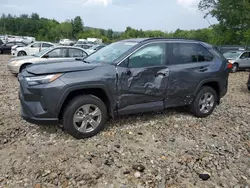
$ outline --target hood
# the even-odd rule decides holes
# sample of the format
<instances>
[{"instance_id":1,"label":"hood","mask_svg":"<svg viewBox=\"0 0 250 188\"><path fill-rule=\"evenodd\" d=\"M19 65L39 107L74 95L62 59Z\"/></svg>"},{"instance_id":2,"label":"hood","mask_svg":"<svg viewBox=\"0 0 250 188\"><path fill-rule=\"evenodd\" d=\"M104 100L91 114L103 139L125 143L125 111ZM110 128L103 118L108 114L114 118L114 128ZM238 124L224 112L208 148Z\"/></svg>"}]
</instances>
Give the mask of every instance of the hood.
<instances>
[{"instance_id":1,"label":"hood","mask_svg":"<svg viewBox=\"0 0 250 188\"><path fill-rule=\"evenodd\" d=\"M39 75L57 73L62 73L80 71L86 71L94 69L96 67L101 66L101 64L88 64L81 61L72 61L70 62L63 62L45 63L34 64L31 66L26 68L26 71L32 74Z\"/></svg>"},{"instance_id":2,"label":"hood","mask_svg":"<svg viewBox=\"0 0 250 188\"><path fill-rule=\"evenodd\" d=\"M12 58L11 61L23 60L27 59L36 58L38 57L32 56L19 56L21 57Z\"/></svg>"}]
</instances>

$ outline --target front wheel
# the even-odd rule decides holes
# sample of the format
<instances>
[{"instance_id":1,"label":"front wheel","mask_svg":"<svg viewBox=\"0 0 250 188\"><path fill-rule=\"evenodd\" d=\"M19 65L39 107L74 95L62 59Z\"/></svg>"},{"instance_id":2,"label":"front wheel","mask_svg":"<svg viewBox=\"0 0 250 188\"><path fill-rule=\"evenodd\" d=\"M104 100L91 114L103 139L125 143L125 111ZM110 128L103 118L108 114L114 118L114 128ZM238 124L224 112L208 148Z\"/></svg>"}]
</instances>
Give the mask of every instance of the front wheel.
<instances>
[{"instance_id":1,"label":"front wheel","mask_svg":"<svg viewBox=\"0 0 250 188\"><path fill-rule=\"evenodd\" d=\"M236 64L234 63L232 67L231 72L234 73L238 71L238 64Z\"/></svg>"},{"instance_id":2,"label":"front wheel","mask_svg":"<svg viewBox=\"0 0 250 188\"><path fill-rule=\"evenodd\" d=\"M198 94L193 102L190 107L192 112L196 117L203 118L209 116L214 110L217 104L218 98L218 96L216 92L213 88L206 86L204 87L202 87Z\"/></svg>"},{"instance_id":3,"label":"front wheel","mask_svg":"<svg viewBox=\"0 0 250 188\"><path fill-rule=\"evenodd\" d=\"M77 139L80 139L94 136L104 129L107 118L107 109L103 101L96 97L92 95L82 95L84 96L79 96L75 98L67 105L66 109L63 114L62 122L64 127L67 132Z\"/></svg>"},{"instance_id":4,"label":"front wheel","mask_svg":"<svg viewBox=\"0 0 250 188\"><path fill-rule=\"evenodd\" d=\"M18 52L17 56L26 56L26 53L23 51L19 51L21 52Z\"/></svg>"}]
</instances>

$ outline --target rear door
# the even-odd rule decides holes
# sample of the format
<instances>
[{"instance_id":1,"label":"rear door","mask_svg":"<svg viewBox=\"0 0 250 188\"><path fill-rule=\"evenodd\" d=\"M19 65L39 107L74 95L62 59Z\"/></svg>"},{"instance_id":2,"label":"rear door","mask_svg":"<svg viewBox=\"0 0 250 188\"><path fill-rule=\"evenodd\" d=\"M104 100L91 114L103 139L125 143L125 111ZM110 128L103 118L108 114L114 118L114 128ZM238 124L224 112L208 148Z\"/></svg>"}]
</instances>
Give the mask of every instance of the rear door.
<instances>
[{"instance_id":1,"label":"rear door","mask_svg":"<svg viewBox=\"0 0 250 188\"><path fill-rule=\"evenodd\" d=\"M73 48L69 48L68 51L68 58L69 60L82 59L86 57L87 57L87 53L80 49Z\"/></svg>"},{"instance_id":2,"label":"rear door","mask_svg":"<svg viewBox=\"0 0 250 188\"><path fill-rule=\"evenodd\" d=\"M202 81L208 79L212 79L217 77L216 72L218 72L221 66L220 60L216 61L211 53L204 47L198 43L192 43L176 42L178 43L173 43L169 45L168 53L169 61L169 72L170 72L168 85L167 92L167 98L165 101L165 107L179 106L186 105L190 104L193 99L195 91Z\"/></svg>"},{"instance_id":3,"label":"rear door","mask_svg":"<svg viewBox=\"0 0 250 188\"><path fill-rule=\"evenodd\" d=\"M144 111L149 111L163 109L164 107L163 102L166 95L166 91L168 83L168 68L166 65L166 42L159 42L157 43L152 43L148 44L137 50L133 53L123 62L117 67L118 75L118 104L119 114L123 114Z\"/></svg>"}]
</instances>

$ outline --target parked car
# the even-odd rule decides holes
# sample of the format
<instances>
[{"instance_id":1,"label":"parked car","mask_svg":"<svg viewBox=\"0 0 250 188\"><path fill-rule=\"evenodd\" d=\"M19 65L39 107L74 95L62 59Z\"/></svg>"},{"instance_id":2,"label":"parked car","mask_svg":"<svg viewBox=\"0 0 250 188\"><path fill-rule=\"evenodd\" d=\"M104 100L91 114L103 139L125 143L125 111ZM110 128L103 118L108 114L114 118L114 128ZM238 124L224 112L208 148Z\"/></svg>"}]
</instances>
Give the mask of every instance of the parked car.
<instances>
[{"instance_id":1,"label":"parked car","mask_svg":"<svg viewBox=\"0 0 250 188\"><path fill-rule=\"evenodd\" d=\"M72 46L75 42L69 39L62 39L58 42L62 45L65 45Z\"/></svg>"},{"instance_id":2,"label":"parked car","mask_svg":"<svg viewBox=\"0 0 250 188\"><path fill-rule=\"evenodd\" d=\"M55 63L34 65L26 68L18 77L20 84L20 99L22 108L21 113L23 118L32 123L39 124L50 124L61 123L68 132L76 138L83 138L95 135L104 129L107 118L119 115L161 110L171 107L182 106L189 106L194 116L202 118L209 116L220 102L220 100L227 92L229 72L227 66L227 61L221 54L208 44L199 41L175 39L154 38L152 39L133 39L125 40L113 43L103 48L81 61Z\"/></svg>"},{"instance_id":3,"label":"parked car","mask_svg":"<svg viewBox=\"0 0 250 188\"><path fill-rule=\"evenodd\" d=\"M250 72L249 75L247 86L249 91L250 91Z\"/></svg>"},{"instance_id":4,"label":"parked car","mask_svg":"<svg viewBox=\"0 0 250 188\"><path fill-rule=\"evenodd\" d=\"M26 56L14 58L9 61L7 65L11 73L16 74L17 74L27 67L29 65L37 63L49 63L56 62L67 61L67 62L75 60L77 58L82 59L88 56L87 55L87 54L83 49L75 47L71 47L59 46L57 47L49 48L42 51L31 56Z\"/></svg>"},{"instance_id":5,"label":"parked car","mask_svg":"<svg viewBox=\"0 0 250 188\"><path fill-rule=\"evenodd\" d=\"M246 69L250 68L250 51L230 51L228 52L227 52L223 54L226 59L228 59L229 63L233 64L232 65L232 67L231 72L235 73L238 70Z\"/></svg>"},{"instance_id":6,"label":"parked car","mask_svg":"<svg viewBox=\"0 0 250 188\"><path fill-rule=\"evenodd\" d=\"M89 54L89 55L97 51L106 46L107 45L101 44L99 45L95 45L85 51Z\"/></svg>"},{"instance_id":7,"label":"parked car","mask_svg":"<svg viewBox=\"0 0 250 188\"><path fill-rule=\"evenodd\" d=\"M85 50L90 48L94 45L88 44L76 44L73 46L78 47L85 49Z\"/></svg>"},{"instance_id":8,"label":"parked car","mask_svg":"<svg viewBox=\"0 0 250 188\"><path fill-rule=\"evenodd\" d=\"M2 44L0 47L0 54L7 53L11 53L11 48L14 46L18 46L23 47L27 46L27 44L23 42L9 42L5 44Z\"/></svg>"},{"instance_id":9,"label":"parked car","mask_svg":"<svg viewBox=\"0 0 250 188\"><path fill-rule=\"evenodd\" d=\"M56 45L49 42L35 42L33 43L32 43L24 47L20 47L12 49L11 55L12 54L14 56L24 56L28 55L29 56L35 54L44 50L45 49L55 46Z\"/></svg>"}]
</instances>

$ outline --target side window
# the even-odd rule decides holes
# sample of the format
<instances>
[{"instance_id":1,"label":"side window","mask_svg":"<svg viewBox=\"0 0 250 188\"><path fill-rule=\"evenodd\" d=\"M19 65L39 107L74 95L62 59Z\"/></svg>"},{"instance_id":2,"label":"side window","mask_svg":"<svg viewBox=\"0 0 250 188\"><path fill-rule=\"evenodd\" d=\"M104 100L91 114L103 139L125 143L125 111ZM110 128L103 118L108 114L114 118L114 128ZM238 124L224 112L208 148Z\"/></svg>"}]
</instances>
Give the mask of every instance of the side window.
<instances>
[{"instance_id":1,"label":"side window","mask_svg":"<svg viewBox=\"0 0 250 188\"><path fill-rule=\"evenodd\" d=\"M69 49L69 57L74 57L72 58L77 57L85 57L88 55L86 53L79 49Z\"/></svg>"},{"instance_id":2,"label":"side window","mask_svg":"<svg viewBox=\"0 0 250 188\"><path fill-rule=\"evenodd\" d=\"M47 54L49 58L63 58L67 57L67 49L65 48L58 48L60 49L55 49L46 54L46 56Z\"/></svg>"},{"instance_id":3,"label":"side window","mask_svg":"<svg viewBox=\"0 0 250 188\"><path fill-rule=\"evenodd\" d=\"M47 43L42 43L42 47L47 48L48 47L52 47L52 45Z\"/></svg>"},{"instance_id":4,"label":"side window","mask_svg":"<svg viewBox=\"0 0 250 188\"><path fill-rule=\"evenodd\" d=\"M16 43L16 45L18 45L20 47L24 47L26 45L23 43Z\"/></svg>"},{"instance_id":5,"label":"side window","mask_svg":"<svg viewBox=\"0 0 250 188\"><path fill-rule=\"evenodd\" d=\"M8 43L7 42L6 46L10 47L14 45L14 43L12 42Z\"/></svg>"},{"instance_id":6,"label":"side window","mask_svg":"<svg viewBox=\"0 0 250 188\"><path fill-rule=\"evenodd\" d=\"M142 48L137 51L132 55L129 58L129 67L131 68L135 68L148 67L164 65L165 61L165 43L153 43L155 44L150 44Z\"/></svg>"},{"instance_id":7,"label":"side window","mask_svg":"<svg viewBox=\"0 0 250 188\"><path fill-rule=\"evenodd\" d=\"M34 43L34 44L30 46L33 48L40 48L41 44L42 43Z\"/></svg>"},{"instance_id":8,"label":"side window","mask_svg":"<svg viewBox=\"0 0 250 188\"><path fill-rule=\"evenodd\" d=\"M246 52L242 54L240 58L243 59L249 58L249 52Z\"/></svg>"},{"instance_id":9,"label":"side window","mask_svg":"<svg viewBox=\"0 0 250 188\"><path fill-rule=\"evenodd\" d=\"M190 43L174 43L173 45L172 43L173 49L173 63L176 64L184 64L196 62L212 61L213 57L211 53L202 46L198 44Z\"/></svg>"}]
</instances>

